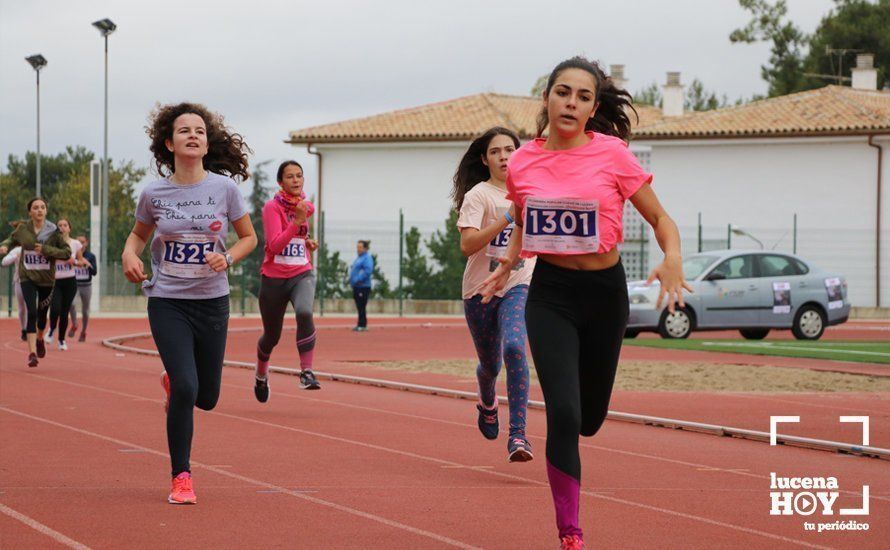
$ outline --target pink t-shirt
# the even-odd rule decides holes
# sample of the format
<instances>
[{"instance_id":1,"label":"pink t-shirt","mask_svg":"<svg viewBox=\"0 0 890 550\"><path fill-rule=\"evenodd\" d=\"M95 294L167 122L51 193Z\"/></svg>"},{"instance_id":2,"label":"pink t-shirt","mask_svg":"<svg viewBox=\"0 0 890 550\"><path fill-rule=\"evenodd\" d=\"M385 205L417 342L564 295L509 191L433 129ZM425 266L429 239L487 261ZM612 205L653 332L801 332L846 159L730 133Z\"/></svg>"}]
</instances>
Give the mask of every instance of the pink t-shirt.
<instances>
[{"instance_id":1,"label":"pink t-shirt","mask_svg":"<svg viewBox=\"0 0 890 550\"><path fill-rule=\"evenodd\" d=\"M462 203L456 227L481 229L501 220L512 204L504 196L503 190L487 182L481 182L467 192ZM494 270L499 265L496 258L504 255L512 233L516 228L511 224L488 244L480 250L468 257L462 281L462 299L468 299L479 293L483 282ZM535 259L521 260L511 273L507 283L503 289L495 294L500 298L509 290L519 284L529 284L533 271Z\"/></svg>"},{"instance_id":2,"label":"pink t-shirt","mask_svg":"<svg viewBox=\"0 0 890 550\"><path fill-rule=\"evenodd\" d=\"M652 182L652 175L643 169L624 141L619 138L598 133L587 132L591 140L584 145L566 150L547 150L543 148L546 139L539 138L525 144L512 155L509 161L506 181L507 199L513 201L522 213L523 227L523 247L520 257L527 258L540 253L567 255L607 252L623 241L622 220L625 201L644 185Z\"/></svg>"},{"instance_id":3,"label":"pink t-shirt","mask_svg":"<svg viewBox=\"0 0 890 550\"><path fill-rule=\"evenodd\" d=\"M305 241L308 235L309 228L308 221L296 227L292 222L294 215L274 198L264 205L262 214L265 240L264 254L264 260L261 267L261 273L267 277L276 278L291 278L311 269L311 255L307 249ZM308 201L304 201L309 205L307 218L313 214L315 210L314 205Z\"/></svg>"}]
</instances>

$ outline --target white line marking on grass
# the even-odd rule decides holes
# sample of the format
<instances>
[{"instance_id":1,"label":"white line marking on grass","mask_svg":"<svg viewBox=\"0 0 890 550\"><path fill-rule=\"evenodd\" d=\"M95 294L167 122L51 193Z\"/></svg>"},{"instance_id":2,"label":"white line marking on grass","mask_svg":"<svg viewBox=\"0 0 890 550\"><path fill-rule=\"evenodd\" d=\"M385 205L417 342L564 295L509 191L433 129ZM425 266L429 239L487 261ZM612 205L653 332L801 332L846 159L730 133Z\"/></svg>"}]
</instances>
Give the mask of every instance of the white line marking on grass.
<instances>
[{"instance_id":1,"label":"white line marking on grass","mask_svg":"<svg viewBox=\"0 0 890 550\"><path fill-rule=\"evenodd\" d=\"M759 349L771 349L812 352L825 353L842 353L856 355L865 355L885 357L890 357L890 353L853 350L827 349L819 349L821 348L776 345L771 343L754 343L732 342L717 342L707 341L702 343L703 346L720 347L737 347Z\"/></svg>"}]
</instances>

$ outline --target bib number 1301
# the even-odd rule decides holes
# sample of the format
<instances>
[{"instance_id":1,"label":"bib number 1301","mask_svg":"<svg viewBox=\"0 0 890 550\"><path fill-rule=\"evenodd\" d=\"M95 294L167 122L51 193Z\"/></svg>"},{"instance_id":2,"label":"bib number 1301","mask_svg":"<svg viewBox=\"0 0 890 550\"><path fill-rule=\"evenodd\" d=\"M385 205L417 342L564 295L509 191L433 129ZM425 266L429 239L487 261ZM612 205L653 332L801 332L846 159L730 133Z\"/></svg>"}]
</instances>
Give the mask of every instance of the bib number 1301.
<instances>
[{"instance_id":1,"label":"bib number 1301","mask_svg":"<svg viewBox=\"0 0 890 550\"><path fill-rule=\"evenodd\" d=\"M524 222L523 249L530 252L556 254L584 254L597 252L599 246L598 227L598 201L588 201L572 199L547 199L535 197L529 197L526 202Z\"/></svg>"},{"instance_id":2,"label":"bib number 1301","mask_svg":"<svg viewBox=\"0 0 890 550\"><path fill-rule=\"evenodd\" d=\"M591 212L578 212L570 210L532 210L529 214L529 234L536 235L577 235L588 236L593 235L594 223Z\"/></svg>"}]
</instances>

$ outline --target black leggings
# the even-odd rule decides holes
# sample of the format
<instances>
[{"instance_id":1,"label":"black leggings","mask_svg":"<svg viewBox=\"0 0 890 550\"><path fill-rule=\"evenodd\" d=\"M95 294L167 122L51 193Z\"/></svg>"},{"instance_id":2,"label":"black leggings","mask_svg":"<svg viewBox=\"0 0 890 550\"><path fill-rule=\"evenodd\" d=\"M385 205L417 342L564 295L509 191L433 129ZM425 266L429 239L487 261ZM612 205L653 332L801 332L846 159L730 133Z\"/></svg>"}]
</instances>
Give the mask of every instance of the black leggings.
<instances>
[{"instance_id":1,"label":"black leggings","mask_svg":"<svg viewBox=\"0 0 890 550\"><path fill-rule=\"evenodd\" d=\"M50 311L50 329L54 332L58 324L58 341L64 343L67 331L70 309L77 292L77 283L74 277L60 279L56 279L54 294Z\"/></svg>"},{"instance_id":2,"label":"black leggings","mask_svg":"<svg viewBox=\"0 0 890 550\"><path fill-rule=\"evenodd\" d=\"M547 425L546 456L551 465L579 481L581 473L579 450L579 435L592 436L600 429L606 417L629 311L625 272L621 263L599 271L582 271L565 269L538 259L532 278L526 308L526 323L530 348L545 400Z\"/></svg>"},{"instance_id":3,"label":"black leggings","mask_svg":"<svg viewBox=\"0 0 890 550\"><path fill-rule=\"evenodd\" d=\"M189 300L151 297L148 301L148 314L152 335L170 381L170 398L167 419L167 433L173 476L190 469L189 462L193 429L193 407L209 411L215 407L219 397L229 315L229 295L217 298Z\"/></svg>"},{"instance_id":4,"label":"black leggings","mask_svg":"<svg viewBox=\"0 0 890 550\"><path fill-rule=\"evenodd\" d=\"M357 327L367 327L366 307L370 296L371 288L367 287L354 287L353 292L354 300L356 304L358 315Z\"/></svg>"},{"instance_id":5,"label":"black leggings","mask_svg":"<svg viewBox=\"0 0 890 550\"><path fill-rule=\"evenodd\" d=\"M36 333L38 328L42 330L46 328L47 322L47 312L49 311L53 293L53 286L39 286L28 280L22 280L20 283L21 290L26 304L27 314L26 333Z\"/></svg>"}]
</instances>

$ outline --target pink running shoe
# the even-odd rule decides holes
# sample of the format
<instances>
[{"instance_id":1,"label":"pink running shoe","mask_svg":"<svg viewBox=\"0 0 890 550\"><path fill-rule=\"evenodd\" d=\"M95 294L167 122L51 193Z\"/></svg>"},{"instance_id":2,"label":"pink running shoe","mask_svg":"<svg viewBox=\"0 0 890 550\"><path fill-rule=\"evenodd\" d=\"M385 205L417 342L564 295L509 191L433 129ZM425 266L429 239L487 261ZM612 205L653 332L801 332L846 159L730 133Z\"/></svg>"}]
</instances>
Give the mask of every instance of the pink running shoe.
<instances>
[{"instance_id":1,"label":"pink running shoe","mask_svg":"<svg viewBox=\"0 0 890 550\"><path fill-rule=\"evenodd\" d=\"M197 500L193 488L191 476L189 472L182 472L172 479L172 487L170 495L168 497L168 502L172 504L196 504Z\"/></svg>"},{"instance_id":2,"label":"pink running shoe","mask_svg":"<svg viewBox=\"0 0 890 550\"><path fill-rule=\"evenodd\" d=\"M561 538L561 543L560 550L583 550L585 547L583 540L579 536L575 535L569 535Z\"/></svg>"},{"instance_id":3,"label":"pink running shoe","mask_svg":"<svg viewBox=\"0 0 890 550\"><path fill-rule=\"evenodd\" d=\"M161 373L161 384L165 392L164 409L167 413L169 408L170 392L170 385L168 375L166 371L165 371Z\"/></svg>"}]
</instances>

